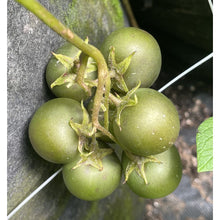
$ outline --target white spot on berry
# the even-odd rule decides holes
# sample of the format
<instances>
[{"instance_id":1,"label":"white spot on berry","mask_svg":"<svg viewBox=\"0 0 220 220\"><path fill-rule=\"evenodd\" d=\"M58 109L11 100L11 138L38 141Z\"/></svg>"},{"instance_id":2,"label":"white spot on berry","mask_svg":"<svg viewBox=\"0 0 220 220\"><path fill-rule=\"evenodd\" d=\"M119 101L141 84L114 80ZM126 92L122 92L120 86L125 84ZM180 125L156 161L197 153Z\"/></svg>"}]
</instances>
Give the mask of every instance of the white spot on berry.
<instances>
[{"instance_id":1,"label":"white spot on berry","mask_svg":"<svg viewBox=\"0 0 220 220\"><path fill-rule=\"evenodd\" d=\"M158 139L161 141L164 139L161 137Z\"/></svg>"},{"instance_id":2,"label":"white spot on berry","mask_svg":"<svg viewBox=\"0 0 220 220\"><path fill-rule=\"evenodd\" d=\"M152 132L152 135L155 135L155 132Z\"/></svg>"},{"instance_id":3,"label":"white spot on berry","mask_svg":"<svg viewBox=\"0 0 220 220\"><path fill-rule=\"evenodd\" d=\"M162 117L165 118L166 116L164 113Z\"/></svg>"}]
</instances>

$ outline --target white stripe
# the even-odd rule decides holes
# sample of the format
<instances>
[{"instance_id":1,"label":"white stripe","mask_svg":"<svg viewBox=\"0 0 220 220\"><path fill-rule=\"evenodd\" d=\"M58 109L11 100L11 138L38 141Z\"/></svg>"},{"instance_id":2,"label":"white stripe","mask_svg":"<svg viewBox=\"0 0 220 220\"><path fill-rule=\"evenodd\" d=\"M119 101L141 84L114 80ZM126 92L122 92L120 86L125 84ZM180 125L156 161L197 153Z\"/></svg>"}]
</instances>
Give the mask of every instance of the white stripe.
<instances>
[{"instance_id":1,"label":"white stripe","mask_svg":"<svg viewBox=\"0 0 220 220\"><path fill-rule=\"evenodd\" d=\"M213 5L211 0L208 0L209 5L212 13L213 13Z\"/></svg>"},{"instance_id":2,"label":"white stripe","mask_svg":"<svg viewBox=\"0 0 220 220\"><path fill-rule=\"evenodd\" d=\"M31 199L42 189L53 179L62 171L62 168L61 168L57 171L44 182L35 190L25 199L7 216L7 219L9 219L24 205Z\"/></svg>"},{"instance_id":3,"label":"white stripe","mask_svg":"<svg viewBox=\"0 0 220 220\"><path fill-rule=\"evenodd\" d=\"M205 62L213 57L213 53L210 54L199 61L193 65L189 68L185 70L185 71L181 73L176 77L166 84L161 88L157 91L160 92L162 92L163 91L178 80L193 70Z\"/></svg>"}]
</instances>

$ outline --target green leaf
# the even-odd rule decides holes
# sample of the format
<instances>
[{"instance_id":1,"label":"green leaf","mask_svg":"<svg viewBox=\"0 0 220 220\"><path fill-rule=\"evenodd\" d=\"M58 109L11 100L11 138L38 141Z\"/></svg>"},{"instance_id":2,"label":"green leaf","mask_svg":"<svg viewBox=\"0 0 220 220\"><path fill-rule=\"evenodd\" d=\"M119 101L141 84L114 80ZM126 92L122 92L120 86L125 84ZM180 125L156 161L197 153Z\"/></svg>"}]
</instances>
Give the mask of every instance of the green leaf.
<instances>
[{"instance_id":1,"label":"green leaf","mask_svg":"<svg viewBox=\"0 0 220 220\"><path fill-rule=\"evenodd\" d=\"M212 171L213 169L213 117L211 117L201 123L198 129L198 132L196 136L197 150L197 164L198 162L197 168L198 172Z\"/></svg>"}]
</instances>

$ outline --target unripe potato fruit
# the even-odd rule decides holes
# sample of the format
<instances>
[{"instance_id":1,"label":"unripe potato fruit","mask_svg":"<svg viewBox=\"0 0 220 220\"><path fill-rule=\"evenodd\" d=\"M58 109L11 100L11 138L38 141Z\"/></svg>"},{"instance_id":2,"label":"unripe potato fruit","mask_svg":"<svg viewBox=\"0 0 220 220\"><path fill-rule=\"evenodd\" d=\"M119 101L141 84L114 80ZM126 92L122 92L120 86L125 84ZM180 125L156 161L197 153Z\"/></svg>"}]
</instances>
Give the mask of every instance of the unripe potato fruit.
<instances>
[{"instance_id":1,"label":"unripe potato fruit","mask_svg":"<svg viewBox=\"0 0 220 220\"><path fill-rule=\"evenodd\" d=\"M43 158L48 161L55 163L64 164L72 161L74 157L78 151L77 147L78 145L78 136L69 124L71 119L78 124L82 122L83 115L80 103L75 100L67 98L57 98L49 101L45 103L37 110L33 116L29 125L29 137L32 145L35 151Z\"/></svg>"},{"instance_id":2,"label":"unripe potato fruit","mask_svg":"<svg viewBox=\"0 0 220 220\"><path fill-rule=\"evenodd\" d=\"M75 196L80 199L88 201L94 201L102 199L110 195L118 186L120 182L121 178L122 170L120 162L118 158L115 153L111 153L102 159L103 169L99 170L91 165L83 164L74 170L73 168L77 163L80 159L79 153L75 158L74 161L63 166L63 170L62 171L64 182L69 191ZM106 144L99 142L99 147L109 148Z\"/></svg>"},{"instance_id":3,"label":"unripe potato fruit","mask_svg":"<svg viewBox=\"0 0 220 220\"><path fill-rule=\"evenodd\" d=\"M120 128L114 120L113 125L113 131L116 138L119 144L123 149L128 151L136 155L147 156L157 154L162 152L166 150L172 146L178 136L180 128L180 124L179 120L178 113L174 105L166 96L159 92L155 90L148 88L139 88L135 93L139 102L133 106L127 107L122 111L120 120L121 124Z\"/></svg>"},{"instance_id":4,"label":"unripe potato fruit","mask_svg":"<svg viewBox=\"0 0 220 220\"><path fill-rule=\"evenodd\" d=\"M58 78L63 74L68 72L71 70L69 70L60 62L53 56L52 56L48 63L46 70L46 79L48 86L52 92L56 97L70 98L74 99L78 101L85 100L88 98L88 95L81 86L76 83L69 87L66 86L66 83L62 85L55 86L51 89L51 84ZM79 51L80 50L68 42L66 43L56 50L56 54L60 54L73 58L76 56ZM97 74L96 72L92 72L84 75L86 76L85 77L89 79L95 79Z\"/></svg>"},{"instance_id":5,"label":"unripe potato fruit","mask_svg":"<svg viewBox=\"0 0 220 220\"><path fill-rule=\"evenodd\" d=\"M131 62L127 70L123 76L126 84L129 90L137 85L141 80L141 87L150 87L157 79L160 72L161 66L161 53L160 48L156 40L152 35L145 31L137 28L131 27L124 27L113 32L106 38L102 44L100 49L104 56L107 61L109 54L109 49L112 45L115 49L116 62L119 63L127 57L132 53L135 52L131 60Z\"/></svg>"},{"instance_id":6,"label":"unripe potato fruit","mask_svg":"<svg viewBox=\"0 0 220 220\"><path fill-rule=\"evenodd\" d=\"M145 164L144 169L146 177L148 184L146 184L141 176L134 170L129 176L127 183L130 189L135 193L140 196L145 198L154 199L164 197L173 192L178 186L181 180L182 176L182 166L180 156L175 146L174 145L166 151L162 153L153 156L161 163L155 162L150 162ZM128 164L129 158L123 152L122 161L123 170L125 170Z\"/></svg>"}]
</instances>

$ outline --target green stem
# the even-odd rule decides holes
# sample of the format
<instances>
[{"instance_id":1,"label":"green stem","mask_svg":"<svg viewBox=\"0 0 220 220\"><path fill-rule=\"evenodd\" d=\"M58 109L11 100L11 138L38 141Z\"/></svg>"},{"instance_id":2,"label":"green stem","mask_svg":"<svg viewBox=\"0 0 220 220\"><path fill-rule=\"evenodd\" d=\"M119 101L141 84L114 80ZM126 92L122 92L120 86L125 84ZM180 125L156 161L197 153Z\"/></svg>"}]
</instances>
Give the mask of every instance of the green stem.
<instances>
[{"instance_id":1,"label":"green stem","mask_svg":"<svg viewBox=\"0 0 220 220\"><path fill-rule=\"evenodd\" d=\"M121 104L122 100L118 98L111 93L109 94L109 98L115 105L117 107Z\"/></svg>"},{"instance_id":2,"label":"green stem","mask_svg":"<svg viewBox=\"0 0 220 220\"><path fill-rule=\"evenodd\" d=\"M136 27L138 28L138 24L133 13L129 0L122 0L124 6L130 22L131 26Z\"/></svg>"},{"instance_id":3,"label":"green stem","mask_svg":"<svg viewBox=\"0 0 220 220\"><path fill-rule=\"evenodd\" d=\"M82 53L80 57L80 66L77 73L76 81L89 95L90 97L91 95L91 90L84 82L84 78L87 66L88 60L89 57L84 53Z\"/></svg>"},{"instance_id":4,"label":"green stem","mask_svg":"<svg viewBox=\"0 0 220 220\"><path fill-rule=\"evenodd\" d=\"M110 132L100 125L98 125L97 128L98 129L105 135L107 136L116 143L117 143L117 140L115 138Z\"/></svg>"},{"instance_id":5,"label":"green stem","mask_svg":"<svg viewBox=\"0 0 220 220\"><path fill-rule=\"evenodd\" d=\"M111 82L110 73L107 77L107 79L105 89L105 96L104 103L106 110L104 113L104 126L108 131L109 127L109 98L111 87Z\"/></svg>"},{"instance_id":6,"label":"green stem","mask_svg":"<svg viewBox=\"0 0 220 220\"><path fill-rule=\"evenodd\" d=\"M107 65L103 56L101 52L95 47L89 44L87 44L78 36L74 33L57 19L45 8L37 1L35 0L15 0L19 3L34 14L47 25L57 33L63 37L65 39L81 50L86 54L91 57L96 61L98 69L98 83L96 92L94 100L94 103L92 117L92 121L95 128L101 127L98 120L98 117L102 99L103 98L104 88L106 81L108 73L108 70Z\"/></svg>"}]
</instances>

